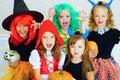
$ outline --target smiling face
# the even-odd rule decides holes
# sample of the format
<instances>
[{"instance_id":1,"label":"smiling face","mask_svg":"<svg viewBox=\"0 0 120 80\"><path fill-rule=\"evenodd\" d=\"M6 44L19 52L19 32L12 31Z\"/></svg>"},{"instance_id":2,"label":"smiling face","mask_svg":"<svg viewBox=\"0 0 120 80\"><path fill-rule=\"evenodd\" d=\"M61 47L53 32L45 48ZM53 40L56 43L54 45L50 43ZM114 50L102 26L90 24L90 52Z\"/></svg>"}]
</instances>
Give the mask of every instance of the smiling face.
<instances>
[{"instance_id":1,"label":"smiling face","mask_svg":"<svg viewBox=\"0 0 120 80\"><path fill-rule=\"evenodd\" d=\"M26 26L19 24L16 25L16 30L19 36L23 38L24 39L26 39L28 36L29 28Z\"/></svg>"},{"instance_id":2,"label":"smiling face","mask_svg":"<svg viewBox=\"0 0 120 80\"><path fill-rule=\"evenodd\" d=\"M85 47L85 45L82 39L79 39L75 44L71 44L70 46L70 50L71 54L73 57L74 58L81 58L82 54L83 55Z\"/></svg>"},{"instance_id":3,"label":"smiling face","mask_svg":"<svg viewBox=\"0 0 120 80\"><path fill-rule=\"evenodd\" d=\"M58 19L62 29L68 29L70 22L71 17L69 11L65 10L61 10L60 15L59 13L59 18Z\"/></svg>"},{"instance_id":4,"label":"smiling face","mask_svg":"<svg viewBox=\"0 0 120 80\"><path fill-rule=\"evenodd\" d=\"M108 12L107 8L99 6L100 7L97 7L95 8L93 14L95 15L93 16L97 27L102 27L106 26L106 23L108 19Z\"/></svg>"},{"instance_id":5,"label":"smiling face","mask_svg":"<svg viewBox=\"0 0 120 80\"><path fill-rule=\"evenodd\" d=\"M49 32L45 32L42 37L42 43L46 50L47 51L51 51L55 44L55 37L53 33Z\"/></svg>"}]
</instances>

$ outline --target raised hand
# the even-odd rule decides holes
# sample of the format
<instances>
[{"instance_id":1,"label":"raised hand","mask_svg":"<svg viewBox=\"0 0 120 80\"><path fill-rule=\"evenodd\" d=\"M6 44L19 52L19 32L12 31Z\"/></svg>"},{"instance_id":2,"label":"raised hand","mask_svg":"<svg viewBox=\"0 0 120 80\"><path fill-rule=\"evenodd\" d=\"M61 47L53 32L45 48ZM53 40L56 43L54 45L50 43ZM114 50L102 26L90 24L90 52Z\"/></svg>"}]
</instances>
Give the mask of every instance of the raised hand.
<instances>
[{"instance_id":1,"label":"raised hand","mask_svg":"<svg viewBox=\"0 0 120 80\"><path fill-rule=\"evenodd\" d=\"M52 20L56 13L54 8L50 8L48 12L49 19Z\"/></svg>"},{"instance_id":2,"label":"raised hand","mask_svg":"<svg viewBox=\"0 0 120 80\"><path fill-rule=\"evenodd\" d=\"M79 20L83 22L87 19L85 18L89 18L88 17L85 11L83 9L81 12L80 10L80 15Z\"/></svg>"}]
</instances>

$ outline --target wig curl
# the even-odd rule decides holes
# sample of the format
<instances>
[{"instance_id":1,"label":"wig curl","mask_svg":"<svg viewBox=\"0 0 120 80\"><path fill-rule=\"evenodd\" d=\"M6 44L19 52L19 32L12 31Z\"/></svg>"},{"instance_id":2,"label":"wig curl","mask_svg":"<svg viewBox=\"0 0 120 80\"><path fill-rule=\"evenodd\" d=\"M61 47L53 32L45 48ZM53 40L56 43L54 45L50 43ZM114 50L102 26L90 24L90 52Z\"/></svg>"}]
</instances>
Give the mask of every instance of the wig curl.
<instances>
[{"instance_id":1,"label":"wig curl","mask_svg":"<svg viewBox=\"0 0 120 80\"><path fill-rule=\"evenodd\" d=\"M77 30L80 30L80 22L77 18L79 17L79 12L75 11L73 7L69 4L65 3L66 4L60 4L55 6L55 10L56 14L53 18L53 21L58 30L58 33L61 34L62 33L60 24L59 23L58 18L61 11L61 10L65 10L70 12L70 14L71 18L69 27L73 33Z\"/></svg>"},{"instance_id":2,"label":"wig curl","mask_svg":"<svg viewBox=\"0 0 120 80\"><path fill-rule=\"evenodd\" d=\"M31 25L33 20L35 19L30 15L28 14L24 14L20 15L16 17L15 18L12 22L10 26L11 36L10 34L11 40L9 41L15 45L17 45L23 42L25 40L19 36L16 30L16 26L17 24L21 24L27 26L29 29L28 38L26 42L25 41L25 45L29 44L30 42L34 37L35 36L34 27L30 28Z\"/></svg>"}]
</instances>

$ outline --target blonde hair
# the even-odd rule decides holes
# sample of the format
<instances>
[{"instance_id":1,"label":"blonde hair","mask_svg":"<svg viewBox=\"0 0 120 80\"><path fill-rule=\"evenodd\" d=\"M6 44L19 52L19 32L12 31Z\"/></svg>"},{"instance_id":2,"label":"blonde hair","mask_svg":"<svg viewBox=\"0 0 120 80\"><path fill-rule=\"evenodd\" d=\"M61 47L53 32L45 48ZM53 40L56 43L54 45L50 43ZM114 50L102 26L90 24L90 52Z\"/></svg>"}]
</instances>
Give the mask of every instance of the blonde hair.
<instances>
[{"instance_id":1,"label":"blonde hair","mask_svg":"<svg viewBox=\"0 0 120 80\"><path fill-rule=\"evenodd\" d=\"M108 11L108 19L106 25L106 26L110 28L114 28L115 26L114 21L112 17L113 17L113 15L112 11L110 7L106 8L105 5L107 3L103 3L100 5L101 4L96 4L96 7L93 7L91 10L90 16L89 19L88 27L90 32L93 31L96 26L96 24L93 18L94 16L94 10L97 8L101 8L109 10Z\"/></svg>"}]
</instances>

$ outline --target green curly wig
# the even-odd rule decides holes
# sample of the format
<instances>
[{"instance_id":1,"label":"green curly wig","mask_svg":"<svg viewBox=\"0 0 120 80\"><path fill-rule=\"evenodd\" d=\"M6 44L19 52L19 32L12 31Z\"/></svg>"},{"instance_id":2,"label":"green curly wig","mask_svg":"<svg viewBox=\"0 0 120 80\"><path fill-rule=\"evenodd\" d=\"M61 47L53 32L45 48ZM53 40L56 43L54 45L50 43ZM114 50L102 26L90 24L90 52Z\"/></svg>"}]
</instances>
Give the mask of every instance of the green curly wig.
<instances>
[{"instance_id":1,"label":"green curly wig","mask_svg":"<svg viewBox=\"0 0 120 80\"><path fill-rule=\"evenodd\" d=\"M54 23L58 30L58 33L61 34L62 33L60 24L59 23L58 18L61 11L62 10L66 10L70 12L71 19L69 27L73 33L77 30L80 30L80 22L77 18L79 17L79 12L75 11L73 7L69 4L65 3L66 4L60 4L55 6L55 10L56 14L53 19L53 23Z\"/></svg>"}]
</instances>

